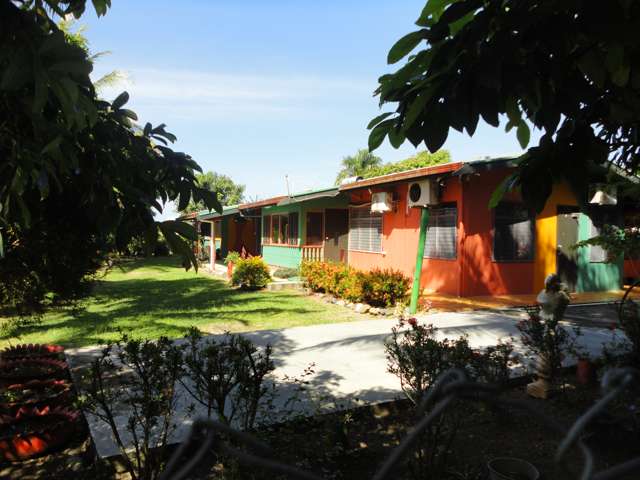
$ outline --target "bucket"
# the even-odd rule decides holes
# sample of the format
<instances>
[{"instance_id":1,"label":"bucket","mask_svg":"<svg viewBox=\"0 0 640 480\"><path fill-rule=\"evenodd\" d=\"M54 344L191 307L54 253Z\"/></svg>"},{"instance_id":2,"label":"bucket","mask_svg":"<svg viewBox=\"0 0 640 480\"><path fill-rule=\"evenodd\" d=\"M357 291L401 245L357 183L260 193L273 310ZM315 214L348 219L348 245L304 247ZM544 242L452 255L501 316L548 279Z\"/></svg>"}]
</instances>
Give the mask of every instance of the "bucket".
<instances>
[{"instance_id":1,"label":"bucket","mask_svg":"<svg viewBox=\"0 0 640 480\"><path fill-rule=\"evenodd\" d=\"M520 459L514 458L496 458L488 462L488 468L491 480L538 480L540 476L539 471L530 463Z\"/></svg>"}]
</instances>

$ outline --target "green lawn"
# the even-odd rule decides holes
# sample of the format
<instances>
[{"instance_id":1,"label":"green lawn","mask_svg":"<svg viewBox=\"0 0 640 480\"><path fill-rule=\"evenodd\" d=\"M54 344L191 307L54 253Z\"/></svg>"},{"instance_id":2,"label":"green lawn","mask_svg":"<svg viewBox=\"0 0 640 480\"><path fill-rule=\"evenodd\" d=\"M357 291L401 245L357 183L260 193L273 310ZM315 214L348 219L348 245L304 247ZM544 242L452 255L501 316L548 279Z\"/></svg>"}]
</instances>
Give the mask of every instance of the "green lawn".
<instances>
[{"instance_id":1,"label":"green lawn","mask_svg":"<svg viewBox=\"0 0 640 480\"><path fill-rule=\"evenodd\" d=\"M355 314L345 308L321 302L293 291L269 292L265 291L245 292L230 288L226 283L203 272L185 271L175 258L155 258L127 262L113 268L97 285L92 295L73 309L68 307L49 310L40 325L23 329L17 338L0 338L0 344L48 342L71 346L80 346L100 344L118 338L120 330L139 337L154 338L164 335L171 337L182 337L190 326L196 326L204 332L242 331L281 328L313 324L343 322L357 319Z\"/></svg>"}]
</instances>

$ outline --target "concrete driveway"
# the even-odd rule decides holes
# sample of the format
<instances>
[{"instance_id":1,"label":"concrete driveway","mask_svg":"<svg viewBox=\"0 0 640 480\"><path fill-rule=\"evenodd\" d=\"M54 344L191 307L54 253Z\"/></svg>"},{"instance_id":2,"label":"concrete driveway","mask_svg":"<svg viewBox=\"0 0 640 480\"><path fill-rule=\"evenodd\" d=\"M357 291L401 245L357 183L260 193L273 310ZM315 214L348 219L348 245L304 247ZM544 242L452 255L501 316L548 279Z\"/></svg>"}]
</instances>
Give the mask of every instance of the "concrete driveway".
<instances>
[{"instance_id":1,"label":"concrete driveway","mask_svg":"<svg viewBox=\"0 0 640 480\"><path fill-rule=\"evenodd\" d=\"M276 369L273 374L278 394L276 404L283 404L292 393L295 386L287 377L300 377L306 368L314 364L315 375L311 377L309 389L313 397L300 403L299 408L306 413L314 414L320 406L335 406L335 402L326 400L331 397L347 407L355 397L367 404L382 402L402 397L398 379L386 371L387 365L384 350L384 342L397 321L393 319L373 319L364 321L252 332L243 334L259 346L272 345ZM419 315L419 321L436 325L442 337L454 338L464 334L468 335L471 345L478 348L496 344L498 339L513 336L517 349L521 350L516 323L524 315L519 310L506 311L480 311L464 313L439 313ZM88 421L99 454L104 457L114 455L117 451L109 430L101 421L89 416ZM607 329L586 327L580 341L592 354L599 354L603 342L610 340L611 332ZM75 372L100 351L99 347L88 347L67 351L69 362ZM193 420L182 411L176 418L178 427L172 440L179 441L184 438ZM126 416L122 415L117 422L124 426ZM186 410L189 401L183 401L181 409Z\"/></svg>"}]
</instances>

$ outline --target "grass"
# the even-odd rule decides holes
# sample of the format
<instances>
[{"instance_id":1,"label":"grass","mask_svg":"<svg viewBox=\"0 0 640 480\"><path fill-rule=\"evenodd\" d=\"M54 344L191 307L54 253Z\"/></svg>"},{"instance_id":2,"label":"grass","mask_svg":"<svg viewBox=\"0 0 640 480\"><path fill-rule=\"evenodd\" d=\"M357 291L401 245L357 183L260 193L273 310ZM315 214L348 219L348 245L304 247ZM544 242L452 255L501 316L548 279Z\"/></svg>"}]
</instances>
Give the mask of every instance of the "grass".
<instances>
[{"instance_id":1,"label":"grass","mask_svg":"<svg viewBox=\"0 0 640 480\"><path fill-rule=\"evenodd\" d=\"M295 291L260 291L248 292L230 288L226 282L202 272L184 271L177 259L169 257L136 260L116 265L96 286L92 295L74 307L60 307L51 309L45 314L41 324L24 327L12 338L0 338L0 345L11 343L53 343L74 347L102 344L120 337L120 330L141 338L157 338L164 335L173 338L182 337L191 326L197 326L201 331L211 333L272 329L356 320L355 314L345 308L320 302Z\"/></svg>"}]
</instances>

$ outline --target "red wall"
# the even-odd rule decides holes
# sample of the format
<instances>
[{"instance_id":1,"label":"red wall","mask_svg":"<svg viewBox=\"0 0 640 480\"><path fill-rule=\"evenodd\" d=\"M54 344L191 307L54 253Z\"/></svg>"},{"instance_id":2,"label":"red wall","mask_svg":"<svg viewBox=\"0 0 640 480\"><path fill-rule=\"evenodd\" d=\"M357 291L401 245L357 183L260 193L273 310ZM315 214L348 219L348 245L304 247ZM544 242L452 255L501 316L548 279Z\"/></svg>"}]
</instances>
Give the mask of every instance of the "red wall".
<instances>
[{"instance_id":1,"label":"red wall","mask_svg":"<svg viewBox=\"0 0 640 480\"><path fill-rule=\"evenodd\" d=\"M462 296L533 293L533 261L524 263L500 263L492 261L492 212L488 207L490 196L503 179L508 175L508 171L502 170L464 178L450 178L445 181L441 199L443 203L456 202L458 209L458 247L457 258L452 260L424 259L421 281L421 286L425 293L434 292ZM377 267L399 269L412 279L414 273L418 240L420 213L419 209L407 209L406 199L408 183L384 188L374 188L373 191L395 191L398 200L393 211L383 214L383 253L349 251L349 265L366 270ZM352 192L352 203L371 201L369 191Z\"/></svg>"},{"instance_id":2,"label":"red wall","mask_svg":"<svg viewBox=\"0 0 640 480\"><path fill-rule=\"evenodd\" d=\"M485 172L478 176L472 176L464 178L463 195L463 225L464 231L462 243L462 279L461 296L495 295L527 293L533 293L534 261L509 263L492 261L493 243L493 213L488 206L491 195L510 172L503 170ZM504 199L517 201L518 197L514 194L510 194Z\"/></svg>"}]
</instances>

